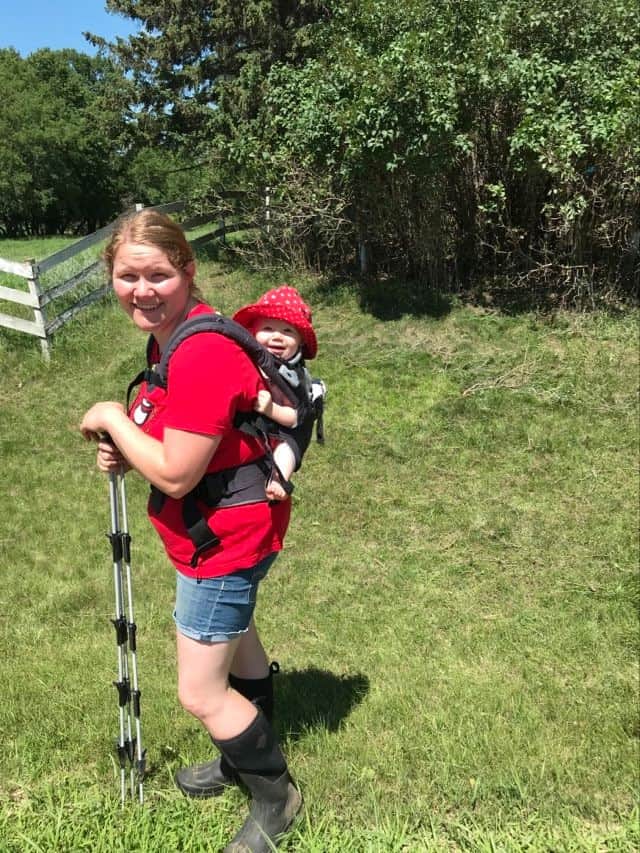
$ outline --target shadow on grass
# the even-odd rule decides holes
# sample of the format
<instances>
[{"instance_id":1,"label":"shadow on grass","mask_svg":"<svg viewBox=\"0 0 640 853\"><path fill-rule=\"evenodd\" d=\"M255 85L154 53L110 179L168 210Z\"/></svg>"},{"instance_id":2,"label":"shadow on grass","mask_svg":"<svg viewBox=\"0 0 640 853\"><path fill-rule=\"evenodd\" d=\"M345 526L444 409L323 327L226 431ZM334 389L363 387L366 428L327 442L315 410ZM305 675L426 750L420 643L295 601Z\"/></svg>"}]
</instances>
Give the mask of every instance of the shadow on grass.
<instances>
[{"instance_id":1,"label":"shadow on grass","mask_svg":"<svg viewBox=\"0 0 640 853\"><path fill-rule=\"evenodd\" d=\"M475 287L459 292L460 299L467 305L495 311L508 316L517 316L525 314L535 314L541 316L553 316L564 311L590 312L598 311L613 317L621 317L638 306L638 296L621 285L600 291L583 288L566 289L561 286L531 286L527 288L513 283L504 284L500 282L489 282L483 287Z\"/></svg>"},{"instance_id":2,"label":"shadow on grass","mask_svg":"<svg viewBox=\"0 0 640 853\"><path fill-rule=\"evenodd\" d=\"M407 315L419 317L426 316L438 319L445 317L451 312L454 302L453 296L436 289L425 280L419 279L408 280L400 277L387 276L354 279L326 278L317 287L318 294L329 305L340 300L342 293L345 289L356 293L360 309L382 321L395 320Z\"/></svg>"},{"instance_id":3,"label":"shadow on grass","mask_svg":"<svg viewBox=\"0 0 640 853\"><path fill-rule=\"evenodd\" d=\"M275 703L274 726L281 740L294 742L300 739L304 732L315 729L323 729L334 732L339 730L343 722L369 692L369 678L361 673L353 675L337 675L329 671L311 667L307 669L281 672L275 678ZM196 721L192 721L180 744L164 744L160 746L158 762L148 761L145 778L149 779L168 773L170 778L178 767L194 761L208 761L217 754L215 748L194 760L190 753L194 739L204 737L204 730Z\"/></svg>"},{"instance_id":4,"label":"shadow on grass","mask_svg":"<svg viewBox=\"0 0 640 853\"><path fill-rule=\"evenodd\" d=\"M315 668L280 673L275 683L276 705L275 720L280 732L287 735L289 739L296 740L305 729L322 727L330 731L337 731L343 722L368 693L369 687L369 679L361 673L353 675L336 675L328 671Z\"/></svg>"},{"instance_id":5,"label":"shadow on grass","mask_svg":"<svg viewBox=\"0 0 640 853\"><path fill-rule=\"evenodd\" d=\"M360 289L360 308L380 320L396 320L405 315L420 316L427 316L437 319L447 316L453 308L451 296L433 288L423 280L408 280L400 278L388 277L363 282Z\"/></svg>"}]
</instances>

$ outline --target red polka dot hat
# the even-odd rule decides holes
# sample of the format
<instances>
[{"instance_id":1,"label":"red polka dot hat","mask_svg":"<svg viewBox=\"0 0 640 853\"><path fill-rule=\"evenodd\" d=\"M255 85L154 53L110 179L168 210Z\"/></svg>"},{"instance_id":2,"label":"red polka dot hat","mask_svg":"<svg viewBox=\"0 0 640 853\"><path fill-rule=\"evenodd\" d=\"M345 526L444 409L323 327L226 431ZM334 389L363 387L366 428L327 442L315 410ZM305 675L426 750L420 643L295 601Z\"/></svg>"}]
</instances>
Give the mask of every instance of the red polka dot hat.
<instances>
[{"instance_id":1,"label":"red polka dot hat","mask_svg":"<svg viewBox=\"0 0 640 853\"><path fill-rule=\"evenodd\" d=\"M302 338L301 348L303 356L308 359L313 359L317 352L317 340L312 324L312 316L310 308L303 300L297 289L288 285L282 285L263 294L256 303L243 307L234 314L233 319L249 330L257 318L277 319L288 323L298 331Z\"/></svg>"}]
</instances>

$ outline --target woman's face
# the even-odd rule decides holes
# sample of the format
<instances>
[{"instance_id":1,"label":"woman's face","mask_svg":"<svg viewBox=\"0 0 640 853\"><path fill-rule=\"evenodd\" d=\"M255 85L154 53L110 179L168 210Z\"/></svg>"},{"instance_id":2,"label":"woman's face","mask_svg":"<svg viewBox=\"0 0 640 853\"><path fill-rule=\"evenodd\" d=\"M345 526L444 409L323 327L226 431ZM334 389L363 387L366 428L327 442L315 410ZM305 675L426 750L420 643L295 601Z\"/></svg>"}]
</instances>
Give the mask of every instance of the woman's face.
<instances>
[{"instance_id":1,"label":"woman's face","mask_svg":"<svg viewBox=\"0 0 640 853\"><path fill-rule=\"evenodd\" d=\"M125 242L117 250L113 264L112 280L115 293L122 307L140 329L153 335L161 346L167 341L174 330L184 318L191 301L190 287L196 268L192 262L184 269L176 269L162 250L150 244Z\"/></svg>"}]
</instances>

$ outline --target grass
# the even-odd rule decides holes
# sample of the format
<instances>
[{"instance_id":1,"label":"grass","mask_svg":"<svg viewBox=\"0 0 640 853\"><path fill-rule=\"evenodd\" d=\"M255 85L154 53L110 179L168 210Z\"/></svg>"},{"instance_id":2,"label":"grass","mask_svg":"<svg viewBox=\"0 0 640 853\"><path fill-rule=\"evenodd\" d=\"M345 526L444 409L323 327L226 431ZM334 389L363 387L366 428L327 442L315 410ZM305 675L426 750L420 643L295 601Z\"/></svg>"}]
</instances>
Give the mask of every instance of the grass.
<instances>
[{"instance_id":1,"label":"grass","mask_svg":"<svg viewBox=\"0 0 640 853\"><path fill-rule=\"evenodd\" d=\"M638 641L637 441L638 315L503 315L454 304L437 316L396 313L386 320L362 309L356 289L299 283L313 305L321 351L312 368L329 386L325 447L311 447L296 481L294 514L285 551L261 591L258 620L266 645L283 670L277 678L277 725L308 805L285 849L317 853L351 851L632 851L638 846ZM146 486L132 475L129 486L144 731L150 764L146 807L120 810L113 746L116 735L115 666L106 484L75 428L84 410L96 399L120 399L143 354L144 341L109 301L80 316L57 336L48 369L32 339L0 331L0 439L5 487L0 495L0 557L4 577L1 614L4 751L0 760L0 850L11 851L219 850L239 822L246 800L235 790L216 802L189 803L173 788L172 773L184 762L204 760L212 753L206 734L180 709L175 696L172 572L144 516ZM227 312L254 299L270 282L202 260L200 282L215 305Z\"/></svg>"}]
</instances>

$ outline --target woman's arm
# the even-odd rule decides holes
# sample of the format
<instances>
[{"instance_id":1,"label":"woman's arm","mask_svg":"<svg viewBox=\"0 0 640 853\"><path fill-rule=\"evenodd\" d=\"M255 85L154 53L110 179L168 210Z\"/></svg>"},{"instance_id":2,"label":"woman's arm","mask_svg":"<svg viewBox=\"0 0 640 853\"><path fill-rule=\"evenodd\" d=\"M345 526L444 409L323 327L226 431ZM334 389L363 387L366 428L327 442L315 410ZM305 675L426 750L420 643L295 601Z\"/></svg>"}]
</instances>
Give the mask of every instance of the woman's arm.
<instances>
[{"instance_id":1,"label":"woman's arm","mask_svg":"<svg viewBox=\"0 0 640 853\"><path fill-rule=\"evenodd\" d=\"M128 464L137 471L149 482L170 497L178 499L187 494L202 478L221 440L221 436L213 436L169 428L165 428L163 442L146 434L128 418L122 405L112 402L101 402L96 404L85 414L80 428L85 438L100 440L102 434L107 433ZM112 470L100 466L101 470Z\"/></svg>"}]
</instances>

